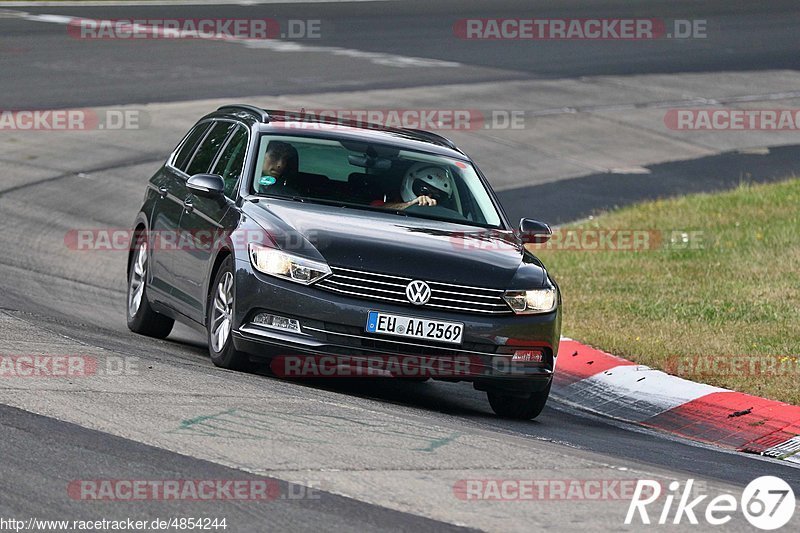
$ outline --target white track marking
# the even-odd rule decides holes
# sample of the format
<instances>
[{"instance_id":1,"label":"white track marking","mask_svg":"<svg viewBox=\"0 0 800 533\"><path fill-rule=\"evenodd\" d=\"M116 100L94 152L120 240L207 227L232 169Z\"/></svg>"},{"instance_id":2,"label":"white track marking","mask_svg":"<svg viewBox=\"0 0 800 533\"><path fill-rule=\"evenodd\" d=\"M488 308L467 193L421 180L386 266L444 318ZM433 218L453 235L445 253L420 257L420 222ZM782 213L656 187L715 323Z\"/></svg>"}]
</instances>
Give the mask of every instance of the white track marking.
<instances>
[{"instance_id":1,"label":"white track marking","mask_svg":"<svg viewBox=\"0 0 800 533\"><path fill-rule=\"evenodd\" d=\"M671 409L715 392L727 392L724 389L683 379L646 366L634 365L618 366L569 385L558 391L560 396L587 409L623 420L641 422Z\"/></svg>"},{"instance_id":2,"label":"white track marking","mask_svg":"<svg viewBox=\"0 0 800 533\"><path fill-rule=\"evenodd\" d=\"M796 436L778 445L772 447L764 451L762 455L781 458L791 462L800 463L800 436Z\"/></svg>"},{"instance_id":3,"label":"white track marking","mask_svg":"<svg viewBox=\"0 0 800 533\"><path fill-rule=\"evenodd\" d=\"M408 56L378 52L371 52L354 49L303 44L295 41L287 41L276 39L248 39L224 35L215 35L210 39L221 42L238 44L253 49L264 49L274 52L297 53L320 53L365 60L378 65L399 68L453 68L462 67L460 63L456 62ZM67 25L74 21L80 21L81 17L47 14L35 14L7 10L2 13L4 17L16 17L35 22L53 23ZM131 27L148 30L156 34L162 34L165 28L141 24L137 24ZM182 32L188 35L199 38L203 38L198 30L193 32ZM101 23L113 24L113 21L104 19L91 19Z\"/></svg>"}]
</instances>

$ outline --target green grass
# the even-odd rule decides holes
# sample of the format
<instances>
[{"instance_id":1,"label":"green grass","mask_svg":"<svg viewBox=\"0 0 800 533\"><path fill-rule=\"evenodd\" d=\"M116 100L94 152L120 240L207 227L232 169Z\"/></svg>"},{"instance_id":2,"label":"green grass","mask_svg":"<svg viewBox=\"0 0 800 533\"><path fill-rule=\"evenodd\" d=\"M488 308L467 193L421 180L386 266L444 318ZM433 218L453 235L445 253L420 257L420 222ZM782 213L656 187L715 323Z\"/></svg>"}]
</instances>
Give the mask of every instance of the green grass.
<instances>
[{"instance_id":1,"label":"green grass","mask_svg":"<svg viewBox=\"0 0 800 533\"><path fill-rule=\"evenodd\" d=\"M633 251L586 251L533 248L562 288L564 306L563 334L642 364L666 370L691 379L800 405L800 366L796 357L800 354L800 180L796 179L770 185L743 185L731 191L650 202L603 214L590 220L560 230L615 229L655 230L665 237L657 249ZM717 371L707 366L709 362L730 362L732 357L748 357L748 363L738 371ZM749 364L782 364L759 372ZM680 237L682 233L701 237L684 243Z\"/></svg>"}]
</instances>

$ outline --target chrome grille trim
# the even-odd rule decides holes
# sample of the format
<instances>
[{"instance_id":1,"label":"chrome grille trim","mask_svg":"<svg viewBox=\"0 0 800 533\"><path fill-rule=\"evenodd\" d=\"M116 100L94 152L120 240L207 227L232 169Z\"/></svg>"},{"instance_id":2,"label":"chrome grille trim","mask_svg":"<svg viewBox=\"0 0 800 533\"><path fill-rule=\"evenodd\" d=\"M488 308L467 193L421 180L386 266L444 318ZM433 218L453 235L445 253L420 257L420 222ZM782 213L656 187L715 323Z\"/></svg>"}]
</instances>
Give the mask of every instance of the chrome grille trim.
<instances>
[{"instance_id":1,"label":"chrome grille trim","mask_svg":"<svg viewBox=\"0 0 800 533\"><path fill-rule=\"evenodd\" d=\"M507 311L503 310L493 310L493 311L470 308L457 307L446 305L434 304L429 303L421 307L433 307L446 309L484 314L510 314L513 312L511 310Z\"/></svg>"},{"instance_id":2,"label":"chrome grille trim","mask_svg":"<svg viewBox=\"0 0 800 533\"><path fill-rule=\"evenodd\" d=\"M357 270L341 267L330 267L334 271L346 271L364 275L377 276L398 279L403 280L407 282L412 281L412 278L390 275L378 273L374 273Z\"/></svg>"},{"instance_id":3,"label":"chrome grille trim","mask_svg":"<svg viewBox=\"0 0 800 533\"><path fill-rule=\"evenodd\" d=\"M406 297L405 286L415 278L360 271L348 268L330 266L332 274L316 283L315 287L333 292L364 299L386 301L408 305L412 305ZM502 297L505 292L501 289L485 288L423 280L430 286L432 294L429 303L416 307L440 309L468 313L498 315L509 315L514 313Z\"/></svg>"},{"instance_id":4,"label":"chrome grille trim","mask_svg":"<svg viewBox=\"0 0 800 533\"><path fill-rule=\"evenodd\" d=\"M377 299L397 302L407 304L409 300L403 299L398 299L385 297L374 295L364 295L366 294L350 291L348 291L332 287L326 286L321 286L318 282L317 286L324 289L343 294L346 294L364 298L373 299Z\"/></svg>"},{"instance_id":5,"label":"chrome grille trim","mask_svg":"<svg viewBox=\"0 0 800 533\"><path fill-rule=\"evenodd\" d=\"M463 288L478 291L482 291L486 292L495 293L495 295L501 296L505 291L502 289L494 289L490 288L469 286L448 283L438 282L434 282L432 281L427 283L432 286L451 287Z\"/></svg>"},{"instance_id":6,"label":"chrome grille trim","mask_svg":"<svg viewBox=\"0 0 800 533\"><path fill-rule=\"evenodd\" d=\"M340 282L335 280L327 280L331 283L337 286L348 287L358 289L363 289L363 286ZM370 290L375 291L388 293L396 295L398 291L393 291L385 289L371 288L370 286Z\"/></svg>"},{"instance_id":7,"label":"chrome grille trim","mask_svg":"<svg viewBox=\"0 0 800 533\"><path fill-rule=\"evenodd\" d=\"M472 294L460 292L443 290L439 289L436 289L436 292L439 293L451 294L464 296L468 296L477 298L496 299L498 296L488 296L476 294Z\"/></svg>"},{"instance_id":8,"label":"chrome grille trim","mask_svg":"<svg viewBox=\"0 0 800 533\"><path fill-rule=\"evenodd\" d=\"M493 303L487 302L475 302L467 300L461 300L452 298L448 298L432 297L430 301L436 301L453 302L462 303L480 306L497 307L501 307L505 308L508 307L504 304Z\"/></svg>"},{"instance_id":9,"label":"chrome grille trim","mask_svg":"<svg viewBox=\"0 0 800 533\"><path fill-rule=\"evenodd\" d=\"M372 280L367 281L370 283L393 286L402 287L404 292L406 284L395 283ZM362 278L359 278L351 276L343 275L339 274L336 278L341 278L358 281L366 281Z\"/></svg>"}]
</instances>

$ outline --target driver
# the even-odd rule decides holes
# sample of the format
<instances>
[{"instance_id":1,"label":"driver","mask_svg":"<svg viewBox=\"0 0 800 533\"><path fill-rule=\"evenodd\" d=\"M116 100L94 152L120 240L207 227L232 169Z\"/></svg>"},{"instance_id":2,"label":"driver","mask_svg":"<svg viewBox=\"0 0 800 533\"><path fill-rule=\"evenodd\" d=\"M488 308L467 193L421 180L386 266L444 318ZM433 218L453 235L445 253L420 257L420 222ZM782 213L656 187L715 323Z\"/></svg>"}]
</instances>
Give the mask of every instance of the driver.
<instances>
[{"instance_id":1,"label":"driver","mask_svg":"<svg viewBox=\"0 0 800 533\"><path fill-rule=\"evenodd\" d=\"M268 145L264 158L262 170L262 175L258 182L261 191L264 192L267 188L278 189L285 188L287 184L287 178L291 178L297 173L298 165L298 156L297 151L291 144L281 141L271 141Z\"/></svg>"},{"instance_id":2,"label":"driver","mask_svg":"<svg viewBox=\"0 0 800 533\"><path fill-rule=\"evenodd\" d=\"M418 162L410 166L401 182L400 193L403 202L385 204L381 207L393 209L405 209L414 205L427 206L434 206L441 201L451 198L453 193L454 183L447 170L437 165L422 162Z\"/></svg>"}]
</instances>

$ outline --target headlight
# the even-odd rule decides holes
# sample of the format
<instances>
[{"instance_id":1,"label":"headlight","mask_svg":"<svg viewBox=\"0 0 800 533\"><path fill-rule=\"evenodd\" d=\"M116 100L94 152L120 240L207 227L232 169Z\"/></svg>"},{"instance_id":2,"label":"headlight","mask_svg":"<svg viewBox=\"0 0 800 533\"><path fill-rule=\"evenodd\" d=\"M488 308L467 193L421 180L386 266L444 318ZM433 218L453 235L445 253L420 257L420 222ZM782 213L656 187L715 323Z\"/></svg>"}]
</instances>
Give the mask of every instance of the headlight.
<instances>
[{"instance_id":1,"label":"headlight","mask_svg":"<svg viewBox=\"0 0 800 533\"><path fill-rule=\"evenodd\" d=\"M528 290L511 290L505 291L503 298L509 305L516 314L529 314L550 312L557 306L557 293L554 287L547 288Z\"/></svg>"},{"instance_id":2,"label":"headlight","mask_svg":"<svg viewBox=\"0 0 800 533\"><path fill-rule=\"evenodd\" d=\"M253 243L249 243L249 254L251 263L255 269L263 273L307 285L315 282L330 274L331 270L326 263L307 259L272 248Z\"/></svg>"}]
</instances>

